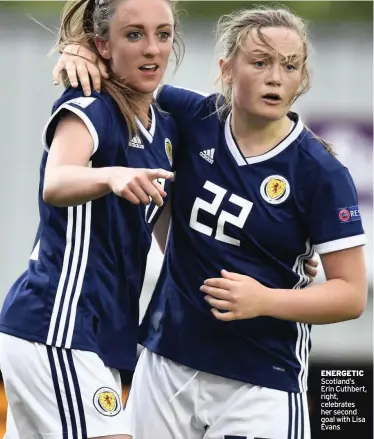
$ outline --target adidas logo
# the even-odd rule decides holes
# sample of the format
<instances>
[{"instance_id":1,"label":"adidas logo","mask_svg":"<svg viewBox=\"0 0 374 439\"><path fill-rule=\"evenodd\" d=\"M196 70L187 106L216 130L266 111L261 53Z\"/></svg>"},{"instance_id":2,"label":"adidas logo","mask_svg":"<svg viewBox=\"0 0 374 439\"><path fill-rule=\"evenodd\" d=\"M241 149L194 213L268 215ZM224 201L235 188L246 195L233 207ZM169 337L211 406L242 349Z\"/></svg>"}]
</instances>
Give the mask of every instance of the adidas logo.
<instances>
[{"instance_id":1,"label":"adidas logo","mask_svg":"<svg viewBox=\"0 0 374 439\"><path fill-rule=\"evenodd\" d=\"M129 142L129 146L132 147L142 149L144 149L144 145L143 145L141 140L139 136L137 135L136 134Z\"/></svg>"},{"instance_id":2,"label":"adidas logo","mask_svg":"<svg viewBox=\"0 0 374 439\"><path fill-rule=\"evenodd\" d=\"M211 164L213 164L214 160L213 161L214 157L215 149L210 149L202 151L199 154L200 156Z\"/></svg>"}]
</instances>

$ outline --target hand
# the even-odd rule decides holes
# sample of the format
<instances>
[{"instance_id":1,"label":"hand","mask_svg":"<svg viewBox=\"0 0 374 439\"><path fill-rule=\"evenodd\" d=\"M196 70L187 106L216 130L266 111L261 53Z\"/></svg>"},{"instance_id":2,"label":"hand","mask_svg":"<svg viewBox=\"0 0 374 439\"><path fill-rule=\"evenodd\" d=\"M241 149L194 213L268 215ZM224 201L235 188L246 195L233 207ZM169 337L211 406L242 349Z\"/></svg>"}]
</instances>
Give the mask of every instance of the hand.
<instances>
[{"instance_id":1,"label":"hand","mask_svg":"<svg viewBox=\"0 0 374 439\"><path fill-rule=\"evenodd\" d=\"M317 266L318 268L319 263L317 259L309 259L305 261L305 269L309 279L309 281L311 284L314 280L318 272Z\"/></svg>"},{"instance_id":2,"label":"hand","mask_svg":"<svg viewBox=\"0 0 374 439\"><path fill-rule=\"evenodd\" d=\"M222 278L215 278L207 279L199 289L206 294L205 299L212 307L211 313L219 320L228 321L253 318L264 315L264 309L268 295L269 289L250 277L243 275L222 270L221 272Z\"/></svg>"},{"instance_id":3,"label":"hand","mask_svg":"<svg viewBox=\"0 0 374 439\"><path fill-rule=\"evenodd\" d=\"M106 79L109 77L105 64L98 58L96 54L85 47L74 44L72 44L65 47L63 53L60 58L53 71L53 76L54 84L58 85L60 81L61 72L66 71L67 76L72 87L78 87L78 79L86 96L90 96L91 92L90 77L92 81L94 90L100 92L101 86L101 77Z\"/></svg>"},{"instance_id":4,"label":"hand","mask_svg":"<svg viewBox=\"0 0 374 439\"><path fill-rule=\"evenodd\" d=\"M157 179L166 179L171 180L175 177L173 173L162 169L123 168L120 167L110 168L109 181L109 185L113 193L118 196L127 200L132 203L137 205L141 203L146 205L150 204L150 199L152 199L155 204L160 207L163 205L163 198L167 195L160 183L157 182Z\"/></svg>"}]
</instances>

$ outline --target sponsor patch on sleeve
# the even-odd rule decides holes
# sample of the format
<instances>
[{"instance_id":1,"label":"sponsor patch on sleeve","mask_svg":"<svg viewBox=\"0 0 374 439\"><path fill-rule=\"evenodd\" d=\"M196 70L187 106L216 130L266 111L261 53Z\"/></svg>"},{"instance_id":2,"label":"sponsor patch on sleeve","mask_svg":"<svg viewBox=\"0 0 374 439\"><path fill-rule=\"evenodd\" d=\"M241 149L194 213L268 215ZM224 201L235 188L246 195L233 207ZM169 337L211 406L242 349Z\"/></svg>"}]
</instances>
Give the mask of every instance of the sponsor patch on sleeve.
<instances>
[{"instance_id":1,"label":"sponsor patch on sleeve","mask_svg":"<svg viewBox=\"0 0 374 439\"><path fill-rule=\"evenodd\" d=\"M338 209L338 217L341 223L347 223L361 220L361 218L360 209L358 205L354 205L354 206L343 208Z\"/></svg>"},{"instance_id":2,"label":"sponsor patch on sleeve","mask_svg":"<svg viewBox=\"0 0 374 439\"><path fill-rule=\"evenodd\" d=\"M82 108L86 108L93 103L96 99L95 97L80 97L71 100L66 103L69 104L74 104Z\"/></svg>"}]
</instances>

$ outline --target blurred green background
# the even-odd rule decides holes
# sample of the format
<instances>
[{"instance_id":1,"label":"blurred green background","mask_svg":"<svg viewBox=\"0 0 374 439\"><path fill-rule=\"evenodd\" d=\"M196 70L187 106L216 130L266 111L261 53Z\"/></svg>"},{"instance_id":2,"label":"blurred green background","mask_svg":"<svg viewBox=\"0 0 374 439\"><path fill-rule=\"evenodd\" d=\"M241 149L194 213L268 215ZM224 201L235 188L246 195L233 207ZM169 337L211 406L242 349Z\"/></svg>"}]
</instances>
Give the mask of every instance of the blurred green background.
<instances>
[{"instance_id":1,"label":"blurred green background","mask_svg":"<svg viewBox=\"0 0 374 439\"><path fill-rule=\"evenodd\" d=\"M373 11L372 2L368 1L296 1L290 2L286 1L281 4L291 7L293 11L307 19L313 21L373 21ZM214 18L240 8L247 7L261 3L262 2L230 1L193 1L178 1L178 9L186 11L182 16L193 18ZM62 6L63 2L57 1L39 0L41 1L12 1L0 2L0 9L17 10L21 12L37 12L40 16L60 11ZM280 4L276 2L266 2L267 4Z\"/></svg>"}]
</instances>

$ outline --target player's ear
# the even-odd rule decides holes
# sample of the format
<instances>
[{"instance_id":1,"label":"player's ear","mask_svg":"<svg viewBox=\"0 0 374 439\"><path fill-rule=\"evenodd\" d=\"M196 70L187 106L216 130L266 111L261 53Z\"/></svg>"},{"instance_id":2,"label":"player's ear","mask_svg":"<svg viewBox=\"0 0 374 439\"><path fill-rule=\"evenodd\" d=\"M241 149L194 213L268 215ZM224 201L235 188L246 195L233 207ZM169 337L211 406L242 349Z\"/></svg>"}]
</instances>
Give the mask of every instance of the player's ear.
<instances>
[{"instance_id":1,"label":"player's ear","mask_svg":"<svg viewBox=\"0 0 374 439\"><path fill-rule=\"evenodd\" d=\"M111 58L111 53L110 49L109 42L104 40L104 39L98 37L95 39L95 43L98 51L101 56L105 59L110 60Z\"/></svg>"},{"instance_id":2,"label":"player's ear","mask_svg":"<svg viewBox=\"0 0 374 439\"><path fill-rule=\"evenodd\" d=\"M230 85L232 82L232 70L230 62L223 58L220 58L219 61L219 65L221 72L222 81Z\"/></svg>"}]
</instances>

